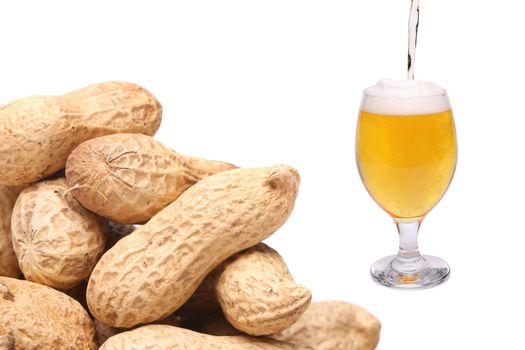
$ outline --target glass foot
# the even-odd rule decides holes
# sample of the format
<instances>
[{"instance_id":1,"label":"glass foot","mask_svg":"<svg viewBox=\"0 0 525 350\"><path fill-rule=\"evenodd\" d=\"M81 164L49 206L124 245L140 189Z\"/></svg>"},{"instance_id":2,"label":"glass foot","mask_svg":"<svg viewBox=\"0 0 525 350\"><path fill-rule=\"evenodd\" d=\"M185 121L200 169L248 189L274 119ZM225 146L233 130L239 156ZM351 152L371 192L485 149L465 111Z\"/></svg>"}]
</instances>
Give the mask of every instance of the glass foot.
<instances>
[{"instance_id":1,"label":"glass foot","mask_svg":"<svg viewBox=\"0 0 525 350\"><path fill-rule=\"evenodd\" d=\"M397 255L393 255L384 258L373 264L370 271L372 277L377 283L391 288L404 289L421 289L434 287L446 281L450 274L450 268L446 262L436 257L425 255L419 257L416 263L411 262L410 266L406 266L405 262L399 259Z\"/></svg>"}]
</instances>

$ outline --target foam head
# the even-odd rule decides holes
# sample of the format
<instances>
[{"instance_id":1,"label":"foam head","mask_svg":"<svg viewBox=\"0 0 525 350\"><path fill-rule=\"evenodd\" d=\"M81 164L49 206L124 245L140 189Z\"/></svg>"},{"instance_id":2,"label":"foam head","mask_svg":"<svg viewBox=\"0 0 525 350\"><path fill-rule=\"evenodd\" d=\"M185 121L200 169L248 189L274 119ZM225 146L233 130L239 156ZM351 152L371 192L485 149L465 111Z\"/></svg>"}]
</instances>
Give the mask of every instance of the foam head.
<instances>
[{"instance_id":1,"label":"foam head","mask_svg":"<svg viewBox=\"0 0 525 350\"><path fill-rule=\"evenodd\" d=\"M366 89L363 98L361 105L361 110L370 113L385 115L410 115L427 114L443 112L450 109L450 103L447 95L446 90L433 83L419 80L386 80L381 80L375 85Z\"/></svg>"}]
</instances>

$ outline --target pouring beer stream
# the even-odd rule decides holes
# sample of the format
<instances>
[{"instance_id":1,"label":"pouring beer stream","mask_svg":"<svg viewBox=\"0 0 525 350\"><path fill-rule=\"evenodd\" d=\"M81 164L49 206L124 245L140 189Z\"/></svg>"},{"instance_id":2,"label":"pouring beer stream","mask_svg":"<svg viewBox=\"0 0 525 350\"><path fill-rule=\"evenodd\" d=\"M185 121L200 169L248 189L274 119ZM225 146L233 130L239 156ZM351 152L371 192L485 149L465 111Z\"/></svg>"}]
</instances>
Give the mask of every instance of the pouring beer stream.
<instances>
[{"instance_id":1,"label":"pouring beer stream","mask_svg":"<svg viewBox=\"0 0 525 350\"><path fill-rule=\"evenodd\" d=\"M414 80L415 49L416 51L418 29L419 21L419 0L412 0L409 21L409 32L408 55L408 80Z\"/></svg>"}]
</instances>

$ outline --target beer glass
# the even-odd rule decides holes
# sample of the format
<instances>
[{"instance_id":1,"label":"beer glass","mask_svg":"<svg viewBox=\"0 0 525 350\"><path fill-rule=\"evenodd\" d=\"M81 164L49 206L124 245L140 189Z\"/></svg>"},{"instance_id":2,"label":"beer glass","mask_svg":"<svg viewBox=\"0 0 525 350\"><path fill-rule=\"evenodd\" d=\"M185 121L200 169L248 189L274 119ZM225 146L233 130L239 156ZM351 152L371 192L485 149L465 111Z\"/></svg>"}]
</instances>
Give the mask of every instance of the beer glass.
<instances>
[{"instance_id":1,"label":"beer glass","mask_svg":"<svg viewBox=\"0 0 525 350\"><path fill-rule=\"evenodd\" d=\"M376 262L371 268L371 275L377 282L388 287L406 289L428 288L440 284L448 278L450 269L446 262L436 257L425 255L420 255L417 242L418 231L424 217L439 201L446 191L451 181L455 170L457 158L457 147L455 127L449 99L444 89L432 83L414 80L381 80L378 84L365 90L361 104L356 133L356 159L361 178L367 190L377 204L391 216L397 226L399 234L399 250L397 255L388 256Z\"/></svg>"}]
</instances>

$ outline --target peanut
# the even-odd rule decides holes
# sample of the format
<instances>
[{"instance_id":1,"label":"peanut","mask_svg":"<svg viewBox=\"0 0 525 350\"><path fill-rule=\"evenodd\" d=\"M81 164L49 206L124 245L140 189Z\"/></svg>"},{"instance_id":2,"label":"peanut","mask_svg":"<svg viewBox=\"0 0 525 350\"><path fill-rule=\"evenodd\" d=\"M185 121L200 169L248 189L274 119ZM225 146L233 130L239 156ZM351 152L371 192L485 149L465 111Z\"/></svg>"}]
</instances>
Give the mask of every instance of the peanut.
<instances>
[{"instance_id":1,"label":"peanut","mask_svg":"<svg viewBox=\"0 0 525 350\"><path fill-rule=\"evenodd\" d=\"M0 277L0 334L11 336L16 344L16 349L33 350L72 350L83 349L87 350L96 349L94 326L88 315L79 303L68 296L51 288L27 281L4 277Z\"/></svg>"},{"instance_id":2,"label":"peanut","mask_svg":"<svg viewBox=\"0 0 525 350\"><path fill-rule=\"evenodd\" d=\"M112 220L122 223L140 223L148 220L163 208L179 197L181 193L200 180L218 172L235 168L232 164L216 161L211 161L180 155L149 136L138 134L113 134L86 141L77 147L69 156L66 167L66 177L75 197L88 209Z\"/></svg>"},{"instance_id":3,"label":"peanut","mask_svg":"<svg viewBox=\"0 0 525 350\"><path fill-rule=\"evenodd\" d=\"M11 227L12 231L13 246L21 269L27 280L43 284L60 289L70 289L88 277L104 250L106 242L106 229L105 220L82 207L70 192L68 193L69 188L64 178L55 180L44 181L28 187L19 195L13 210Z\"/></svg>"},{"instance_id":4,"label":"peanut","mask_svg":"<svg viewBox=\"0 0 525 350\"><path fill-rule=\"evenodd\" d=\"M272 336L272 338L310 347L317 350L370 350L375 349L379 340L380 330L381 326L379 321L367 311L356 305L344 302L333 301L329 302L313 302L300 319L288 329L277 335Z\"/></svg>"},{"instance_id":5,"label":"peanut","mask_svg":"<svg viewBox=\"0 0 525 350\"><path fill-rule=\"evenodd\" d=\"M121 240L101 258L90 277L87 293L88 305L95 318L112 326L127 328L161 319L174 312L190 297L209 272L230 256L256 244L276 231L290 215L298 192L299 176L296 170L288 166L280 165L274 167L251 169L235 169L212 175L186 190L178 199L154 216L149 222Z\"/></svg>"},{"instance_id":6,"label":"peanut","mask_svg":"<svg viewBox=\"0 0 525 350\"><path fill-rule=\"evenodd\" d=\"M249 337L250 336L215 336L198 333L190 330L164 325L148 325L129 331L118 334L108 339L100 348L100 350L182 350L190 349L195 350L299 350L310 349L304 347L269 339Z\"/></svg>"},{"instance_id":7,"label":"peanut","mask_svg":"<svg viewBox=\"0 0 525 350\"><path fill-rule=\"evenodd\" d=\"M13 187L0 185L0 276L17 277L20 275L20 271L17 259L13 248L11 234L11 221L12 211L16 200L23 187L21 186Z\"/></svg>"},{"instance_id":8,"label":"peanut","mask_svg":"<svg viewBox=\"0 0 525 350\"><path fill-rule=\"evenodd\" d=\"M227 320L236 328L251 335L268 335L282 331L298 320L310 304L311 298L311 292L302 285L295 283L283 259L277 252L266 245L262 243L239 254L226 263L222 272L218 277L215 289L216 297Z\"/></svg>"},{"instance_id":9,"label":"peanut","mask_svg":"<svg viewBox=\"0 0 525 350\"><path fill-rule=\"evenodd\" d=\"M299 284L295 283L283 259L276 251L264 244L261 243L251 248L239 253L222 264L207 277L197 291L196 300L192 297L188 302L189 304L184 312L190 311L195 314L194 308L203 309L202 305L210 302L204 300L217 300L225 317L229 323L239 330L251 335L257 336L274 334L282 331L298 320L310 304L311 298L311 291ZM211 291L211 295L206 295L207 291Z\"/></svg>"},{"instance_id":10,"label":"peanut","mask_svg":"<svg viewBox=\"0 0 525 350\"><path fill-rule=\"evenodd\" d=\"M34 96L17 99L0 107L0 174L0 184L17 185L32 183L64 168L68 156L75 147L84 141L99 136L121 132L132 132L153 135L160 125L162 110L161 106L154 96L142 87L133 84L121 82L108 82L94 85L60 96Z\"/></svg>"}]
</instances>

